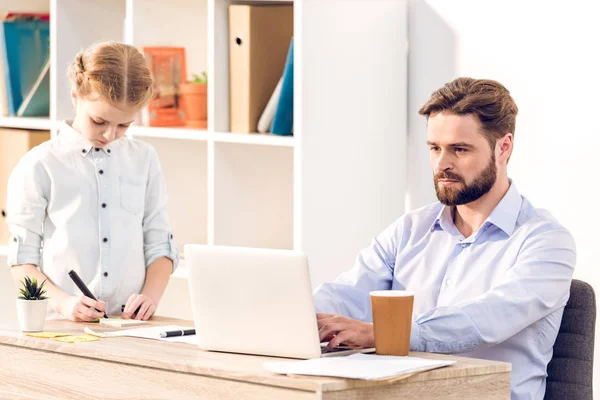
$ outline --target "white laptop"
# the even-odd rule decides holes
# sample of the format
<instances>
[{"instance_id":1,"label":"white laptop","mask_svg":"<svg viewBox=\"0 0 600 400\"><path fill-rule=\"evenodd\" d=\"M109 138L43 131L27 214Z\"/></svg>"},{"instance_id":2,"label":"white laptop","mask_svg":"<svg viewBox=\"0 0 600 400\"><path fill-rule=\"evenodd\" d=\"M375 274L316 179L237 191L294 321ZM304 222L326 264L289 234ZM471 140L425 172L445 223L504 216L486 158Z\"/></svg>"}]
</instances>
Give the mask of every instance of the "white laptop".
<instances>
[{"instance_id":1,"label":"white laptop","mask_svg":"<svg viewBox=\"0 0 600 400\"><path fill-rule=\"evenodd\" d=\"M194 322L199 346L206 350L306 359L332 355L342 355L358 352L373 352L375 349L352 349L341 347L329 352L324 351L325 344L320 344L307 259L305 253L283 250L262 249L222 246L213 246L188 244L184 246L185 261L189 269L188 279Z\"/></svg>"}]
</instances>

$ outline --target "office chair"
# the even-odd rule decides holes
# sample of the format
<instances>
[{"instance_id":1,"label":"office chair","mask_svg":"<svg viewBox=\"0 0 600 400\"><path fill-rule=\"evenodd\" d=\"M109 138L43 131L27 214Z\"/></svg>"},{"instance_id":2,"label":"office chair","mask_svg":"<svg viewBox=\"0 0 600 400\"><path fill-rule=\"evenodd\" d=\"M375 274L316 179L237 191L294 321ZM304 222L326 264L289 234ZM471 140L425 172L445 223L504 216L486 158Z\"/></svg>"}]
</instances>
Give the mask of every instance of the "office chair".
<instances>
[{"instance_id":1,"label":"office chair","mask_svg":"<svg viewBox=\"0 0 600 400\"><path fill-rule=\"evenodd\" d=\"M547 368L547 376L545 400L556 400L560 399L577 400L592 400L594 343L596 312L596 304L594 290L588 283L573 279L570 290L570 297L565 308L557 338L553 348L553 356Z\"/></svg>"}]
</instances>

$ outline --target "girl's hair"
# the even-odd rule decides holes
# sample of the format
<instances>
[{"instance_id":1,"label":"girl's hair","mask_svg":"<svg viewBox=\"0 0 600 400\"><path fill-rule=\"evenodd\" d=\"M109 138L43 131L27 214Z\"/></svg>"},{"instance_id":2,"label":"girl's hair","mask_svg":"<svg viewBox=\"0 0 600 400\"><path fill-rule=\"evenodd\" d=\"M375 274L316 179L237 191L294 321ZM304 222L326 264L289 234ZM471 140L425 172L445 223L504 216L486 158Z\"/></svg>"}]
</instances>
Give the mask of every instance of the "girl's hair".
<instances>
[{"instance_id":1,"label":"girl's hair","mask_svg":"<svg viewBox=\"0 0 600 400\"><path fill-rule=\"evenodd\" d=\"M135 47L117 42L105 42L94 45L79 53L69 67L68 73L73 87L77 94L84 97L94 94L98 94L117 108L140 108L148 104L153 97L152 77L144 57Z\"/></svg>"}]
</instances>

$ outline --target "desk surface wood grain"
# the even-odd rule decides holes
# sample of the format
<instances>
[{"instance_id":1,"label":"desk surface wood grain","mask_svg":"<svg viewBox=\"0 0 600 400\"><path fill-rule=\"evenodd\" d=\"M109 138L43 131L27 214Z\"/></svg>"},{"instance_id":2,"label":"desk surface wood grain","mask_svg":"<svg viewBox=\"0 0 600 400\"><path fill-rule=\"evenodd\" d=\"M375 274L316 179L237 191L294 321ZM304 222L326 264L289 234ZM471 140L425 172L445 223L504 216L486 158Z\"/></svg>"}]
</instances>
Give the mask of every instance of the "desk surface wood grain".
<instances>
[{"instance_id":1,"label":"desk surface wood grain","mask_svg":"<svg viewBox=\"0 0 600 400\"><path fill-rule=\"evenodd\" d=\"M380 387L397 383L398 379L383 381L367 381L320 377L278 375L265 370L262 365L266 361L286 361L280 358L205 351L194 345L128 337L104 338L94 342L76 343L64 343L53 340L29 337L17 330L1 330L0 335L0 346L4 345L32 349L97 360L122 363L129 365L153 368L167 371L199 375L212 378L218 378L312 392L331 392L343 390L352 390L373 387ZM418 357L456 360L456 363L451 366L424 372L406 377L402 382L408 384L421 382L467 378L497 374L506 375L512 370L509 363L416 352L409 355ZM84 334L83 327L88 326L97 331L111 331L115 329L94 323L77 323L61 320L47 321L43 331L77 334ZM151 320L151 325L174 325L193 326L193 322L163 317L156 317ZM245 340L241 333L240 340Z\"/></svg>"}]
</instances>

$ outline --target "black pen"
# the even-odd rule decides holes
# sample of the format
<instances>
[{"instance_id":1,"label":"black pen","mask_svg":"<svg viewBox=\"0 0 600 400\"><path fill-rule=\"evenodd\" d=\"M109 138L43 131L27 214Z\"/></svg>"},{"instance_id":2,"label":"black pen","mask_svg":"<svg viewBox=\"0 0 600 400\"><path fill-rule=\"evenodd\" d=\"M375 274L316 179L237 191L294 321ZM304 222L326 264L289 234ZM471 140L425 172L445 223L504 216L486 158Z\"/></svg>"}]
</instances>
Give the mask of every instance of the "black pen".
<instances>
[{"instance_id":1,"label":"black pen","mask_svg":"<svg viewBox=\"0 0 600 400\"><path fill-rule=\"evenodd\" d=\"M68 274L74 282L84 295L96 301L98 301L73 269ZM104 318L108 318L106 312L104 314ZM96 311L101 312L100 310L96 309L95 308Z\"/></svg>"},{"instance_id":2,"label":"black pen","mask_svg":"<svg viewBox=\"0 0 600 400\"><path fill-rule=\"evenodd\" d=\"M158 335L162 338L180 336L191 335L195 335L195 329L186 329L184 330L179 330L162 332Z\"/></svg>"}]
</instances>

